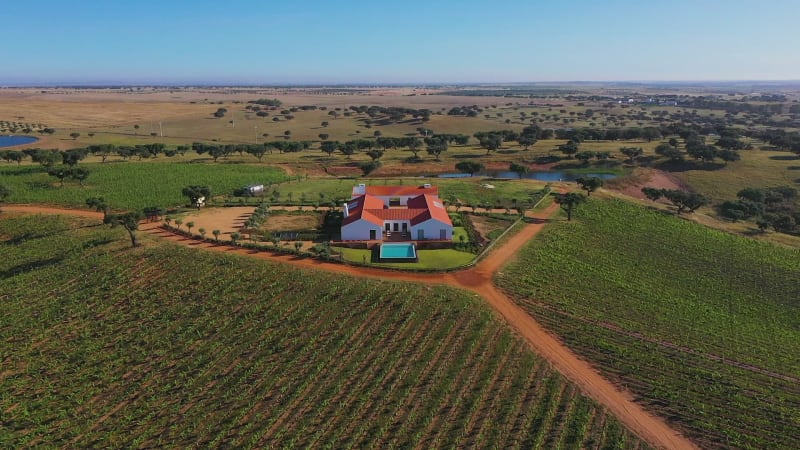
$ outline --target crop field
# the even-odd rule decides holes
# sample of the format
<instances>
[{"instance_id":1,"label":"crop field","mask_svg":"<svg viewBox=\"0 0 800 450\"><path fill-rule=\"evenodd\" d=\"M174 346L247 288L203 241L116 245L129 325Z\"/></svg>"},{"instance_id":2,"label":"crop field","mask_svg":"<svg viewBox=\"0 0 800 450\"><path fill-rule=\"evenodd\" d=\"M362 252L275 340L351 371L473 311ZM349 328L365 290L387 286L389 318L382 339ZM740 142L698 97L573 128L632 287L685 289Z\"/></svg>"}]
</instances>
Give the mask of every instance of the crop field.
<instances>
[{"instance_id":1,"label":"crop field","mask_svg":"<svg viewBox=\"0 0 800 450\"><path fill-rule=\"evenodd\" d=\"M83 188L76 182L67 180L63 186L53 177L48 175L46 169L36 165L8 166L0 168L3 184L13 192L7 201L18 203L45 203L81 207L85 207L85 200L90 197L101 196L115 209L139 209L150 206L171 207L186 204L188 199L181 196L181 190L188 185L206 185L211 187L212 193L229 192L236 188L253 183L276 183L288 179L284 172L274 167L251 165L177 163L173 162L123 162L100 164L79 164L91 172Z\"/></svg>"},{"instance_id":2,"label":"crop field","mask_svg":"<svg viewBox=\"0 0 800 450\"><path fill-rule=\"evenodd\" d=\"M0 448L18 448L40 446L79 447L325 447L638 448L647 447L530 351L526 345L472 295L447 288L355 279L237 257L201 252L147 240L144 248L126 249L124 231L52 216L11 216L6 213L0 221L0 239L4 257L0 261L3 313L0 317L2 368L0 375Z\"/></svg>"},{"instance_id":3,"label":"crop field","mask_svg":"<svg viewBox=\"0 0 800 450\"><path fill-rule=\"evenodd\" d=\"M516 200L520 205L544 187L545 183L532 180L496 180L488 181L479 177L454 179L421 177L409 178L377 178L339 179L327 177L325 178L312 178L288 181L271 187L265 195L268 200L272 198L272 191L278 191L278 202L288 202L290 194L292 202L310 204L316 202L323 206L328 205L333 199L349 199L354 186L360 183L371 185L395 185L418 186L428 183L438 187L440 198L454 206L459 201L464 205L474 205L478 208L487 205L494 209L499 206L513 206ZM490 184L490 188L483 185Z\"/></svg>"},{"instance_id":4,"label":"crop field","mask_svg":"<svg viewBox=\"0 0 800 450\"><path fill-rule=\"evenodd\" d=\"M635 393L646 404L668 418L704 447L731 448L794 448L800 436L800 288L800 254L794 250L733 236L624 201L593 199L579 207L575 220L551 225L521 253L519 261L504 269L497 280L522 306L611 379Z\"/></svg>"}]
</instances>

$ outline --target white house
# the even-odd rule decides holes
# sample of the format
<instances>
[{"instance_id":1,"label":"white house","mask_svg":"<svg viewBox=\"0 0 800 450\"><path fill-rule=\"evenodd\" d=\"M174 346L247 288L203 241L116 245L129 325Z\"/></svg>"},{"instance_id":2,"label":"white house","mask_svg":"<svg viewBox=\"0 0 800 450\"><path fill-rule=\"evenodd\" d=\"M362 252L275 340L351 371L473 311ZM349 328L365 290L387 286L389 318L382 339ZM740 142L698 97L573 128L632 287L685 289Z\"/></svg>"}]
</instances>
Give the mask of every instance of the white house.
<instances>
[{"instance_id":1,"label":"white house","mask_svg":"<svg viewBox=\"0 0 800 450\"><path fill-rule=\"evenodd\" d=\"M438 196L438 188L427 185L417 187L397 186L372 186L358 185L353 190L353 198L343 205L343 219L341 231L341 240L451 240L453 236L453 225L445 208Z\"/></svg>"}]
</instances>

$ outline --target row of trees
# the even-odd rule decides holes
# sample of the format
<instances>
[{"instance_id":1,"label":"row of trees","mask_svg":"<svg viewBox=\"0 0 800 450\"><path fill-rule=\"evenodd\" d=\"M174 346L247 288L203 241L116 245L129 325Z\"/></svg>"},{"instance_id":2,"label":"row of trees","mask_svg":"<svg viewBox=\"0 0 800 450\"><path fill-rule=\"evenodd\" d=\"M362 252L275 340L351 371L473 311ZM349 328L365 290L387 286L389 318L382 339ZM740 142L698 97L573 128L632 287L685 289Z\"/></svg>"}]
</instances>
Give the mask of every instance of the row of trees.
<instances>
[{"instance_id":1,"label":"row of trees","mask_svg":"<svg viewBox=\"0 0 800 450\"><path fill-rule=\"evenodd\" d=\"M698 193L679 190L665 189L660 189L648 187L643 187L642 192L647 198L654 201L664 198L677 207L677 213L680 214L685 211L693 212L697 209L710 203L708 198Z\"/></svg>"},{"instance_id":2,"label":"row of trees","mask_svg":"<svg viewBox=\"0 0 800 450\"><path fill-rule=\"evenodd\" d=\"M772 226L776 231L786 233L800 233L800 198L798 198L798 192L795 188L787 186L765 188L767 189L745 188L737 193L737 199L723 202L719 207L720 214L735 221L753 219L762 231Z\"/></svg>"}]
</instances>

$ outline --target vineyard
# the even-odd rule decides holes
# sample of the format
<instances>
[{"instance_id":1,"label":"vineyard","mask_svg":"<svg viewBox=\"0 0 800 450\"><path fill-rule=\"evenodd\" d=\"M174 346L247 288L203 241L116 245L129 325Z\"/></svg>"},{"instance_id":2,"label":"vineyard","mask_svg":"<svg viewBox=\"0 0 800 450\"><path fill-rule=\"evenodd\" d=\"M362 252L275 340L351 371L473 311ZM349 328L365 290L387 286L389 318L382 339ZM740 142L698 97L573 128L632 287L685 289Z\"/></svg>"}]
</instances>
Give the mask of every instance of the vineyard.
<instances>
[{"instance_id":1,"label":"vineyard","mask_svg":"<svg viewBox=\"0 0 800 450\"><path fill-rule=\"evenodd\" d=\"M125 249L123 231L56 217L5 215L0 222L2 299L0 395L0 448L43 446L76 447L323 447L346 448L385 447L574 448L643 448L643 444L541 360L479 301L462 292L447 288L348 278L253 260L152 243L141 249Z\"/></svg>"},{"instance_id":2,"label":"vineyard","mask_svg":"<svg viewBox=\"0 0 800 450\"><path fill-rule=\"evenodd\" d=\"M12 194L8 201L16 203L44 203L83 207L87 198L101 195L114 209L139 209L150 206L168 207L186 204L188 199L181 196L181 190L188 185L208 185L214 194L225 193L245 185L255 183L276 183L286 180L287 176L280 170L272 167L240 164L202 164L202 163L149 162L125 162L86 164L79 164L90 171L85 187L69 182L60 187L58 180L48 175L46 168L30 165L0 167L0 175L3 179L3 184L11 190Z\"/></svg>"},{"instance_id":3,"label":"vineyard","mask_svg":"<svg viewBox=\"0 0 800 450\"><path fill-rule=\"evenodd\" d=\"M593 199L579 208L576 220L549 227L521 253L519 261L504 270L497 280L520 304L580 354L600 368L607 377L635 393L646 404L669 419L704 447L735 448L794 448L800 436L800 297L800 255L795 251L725 234L626 202Z\"/></svg>"}]
</instances>

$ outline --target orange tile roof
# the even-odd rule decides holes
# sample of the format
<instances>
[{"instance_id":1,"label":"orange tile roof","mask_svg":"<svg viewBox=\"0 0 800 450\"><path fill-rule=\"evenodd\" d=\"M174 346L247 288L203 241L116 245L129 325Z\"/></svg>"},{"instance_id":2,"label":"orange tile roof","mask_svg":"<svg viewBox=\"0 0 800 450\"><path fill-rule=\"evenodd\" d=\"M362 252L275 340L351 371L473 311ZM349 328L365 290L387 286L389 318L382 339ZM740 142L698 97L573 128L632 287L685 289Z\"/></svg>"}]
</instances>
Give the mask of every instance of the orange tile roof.
<instances>
[{"instance_id":1,"label":"orange tile roof","mask_svg":"<svg viewBox=\"0 0 800 450\"><path fill-rule=\"evenodd\" d=\"M370 194L366 194L354 198L348 204L348 216L343 219L342 226L347 225L361 219L366 220L376 225L383 226L385 220L408 220L412 225L416 225L432 218L441 222L453 226L449 216L442 202L438 197L430 195L419 195L408 200L408 208L387 208L382 200Z\"/></svg>"},{"instance_id":2,"label":"orange tile roof","mask_svg":"<svg viewBox=\"0 0 800 450\"><path fill-rule=\"evenodd\" d=\"M430 195L421 195L419 196L408 200L408 207L411 208L423 210L423 213L415 217L412 221L412 225L415 225L424 221L432 218L446 224L452 225L449 215L440 199Z\"/></svg>"},{"instance_id":3,"label":"orange tile roof","mask_svg":"<svg viewBox=\"0 0 800 450\"><path fill-rule=\"evenodd\" d=\"M384 208L384 202L378 198L368 195L362 195L347 202L348 212L348 216L343 219L343 226L363 218L372 223L383 226L383 221L370 212Z\"/></svg>"},{"instance_id":4,"label":"orange tile roof","mask_svg":"<svg viewBox=\"0 0 800 450\"><path fill-rule=\"evenodd\" d=\"M438 187L434 186L429 187L419 186L366 186L366 194L370 195L379 196L415 196L425 194L438 196Z\"/></svg>"}]
</instances>

